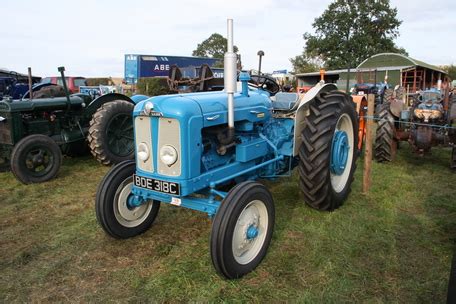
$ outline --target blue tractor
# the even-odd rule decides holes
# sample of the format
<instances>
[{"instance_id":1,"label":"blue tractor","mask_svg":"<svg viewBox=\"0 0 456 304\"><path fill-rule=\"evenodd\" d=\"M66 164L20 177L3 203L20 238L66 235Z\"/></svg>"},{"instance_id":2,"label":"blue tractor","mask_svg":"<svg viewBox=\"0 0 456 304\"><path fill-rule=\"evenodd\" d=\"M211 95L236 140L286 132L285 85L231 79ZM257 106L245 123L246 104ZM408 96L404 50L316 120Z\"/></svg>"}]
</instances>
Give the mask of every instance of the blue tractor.
<instances>
[{"instance_id":1,"label":"blue tractor","mask_svg":"<svg viewBox=\"0 0 456 304\"><path fill-rule=\"evenodd\" d=\"M213 265L219 274L229 279L239 278L253 270L262 260L270 243L274 226L275 212L272 193L257 179L275 179L282 176L289 176L295 167L299 173L299 185L306 203L315 209L331 211L341 206L349 194L357 157L358 125L354 104L350 96L337 90L336 85L320 83L304 95L280 92L277 84L266 76L250 76L246 73L240 73L237 83L236 56L233 50L231 18L228 22L228 52L224 55L225 83L223 92L206 92L152 97L137 104L133 111L135 146L135 161L124 161L113 167L99 185L96 197L96 213L98 221L107 234L115 238L129 238L145 232L156 219L161 202L208 213L213 220L210 242L210 249Z\"/></svg>"}]
</instances>

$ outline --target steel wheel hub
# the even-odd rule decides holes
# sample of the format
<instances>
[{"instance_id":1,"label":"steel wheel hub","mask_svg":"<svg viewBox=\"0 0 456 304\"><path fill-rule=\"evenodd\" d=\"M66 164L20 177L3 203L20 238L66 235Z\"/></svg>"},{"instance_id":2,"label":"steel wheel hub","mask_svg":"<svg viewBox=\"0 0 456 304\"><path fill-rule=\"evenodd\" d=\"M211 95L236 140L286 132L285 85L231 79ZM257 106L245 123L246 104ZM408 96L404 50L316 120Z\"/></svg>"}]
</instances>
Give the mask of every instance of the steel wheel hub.
<instances>
[{"instance_id":1,"label":"steel wheel hub","mask_svg":"<svg viewBox=\"0 0 456 304\"><path fill-rule=\"evenodd\" d=\"M114 203L114 213L117 220L120 224L126 227L134 227L138 226L144 222L151 211L152 207L152 201L147 201L137 206L138 202L135 202L135 198L131 193L132 184L133 186L132 178L129 178L122 183L119 187L115 196Z\"/></svg>"},{"instance_id":2,"label":"steel wheel hub","mask_svg":"<svg viewBox=\"0 0 456 304\"><path fill-rule=\"evenodd\" d=\"M337 193L339 193L344 190L346 186L349 182L353 164L353 156L355 148L355 136L352 119L347 113L343 113L337 121L331 145L329 170L332 189Z\"/></svg>"},{"instance_id":3,"label":"steel wheel hub","mask_svg":"<svg viewBox=\"0 0 456 304\"><path fill-rule=\"evenodd\" d=\"M29 171L29 173L35 176L40 176L46 174L50 170L52 166L53 158L51 154L44 148L35 148L27 152L25 159L25 169Z\"/></svg>"},{"instance_id":4,"label":"steel wheel hub","mask_svg":"<svg viewBox=\"0 0 456 304\"><path fill-rule=\"evenodd\" d=\"M246 238L249 240L251 240L257 237L259 232L257 227L254 225L250 225L247 230L246 234Z\"/></svg>"},{"instance_id":5,"label":"steel wheel hub","mask_svg":"<svg viewBox=\"0 0 456 304\"><path fill-rule=\"evenodd\" d=\"M333 142L332 140L331 159L330 168L332 173L336 175L340 175L344 172L347 163L350 146L348 141L348 137L346 132L341 130L337 130L334 135Z\"/></svg>"},{"instance_id":6,"label":"steel wheel hub","mask_svg":"<svg viewBox=\"0 0 456 304\"><path fill-rule=\"evenodd\" d=\"M234 259L240 264L244 265L250 263L258 254L263 246L266 237L266 233L269 223L267 210L265 204L259 200L254 200L246 206L239 216L233 233L232 248Z\"/></svg>"}]
</instances>

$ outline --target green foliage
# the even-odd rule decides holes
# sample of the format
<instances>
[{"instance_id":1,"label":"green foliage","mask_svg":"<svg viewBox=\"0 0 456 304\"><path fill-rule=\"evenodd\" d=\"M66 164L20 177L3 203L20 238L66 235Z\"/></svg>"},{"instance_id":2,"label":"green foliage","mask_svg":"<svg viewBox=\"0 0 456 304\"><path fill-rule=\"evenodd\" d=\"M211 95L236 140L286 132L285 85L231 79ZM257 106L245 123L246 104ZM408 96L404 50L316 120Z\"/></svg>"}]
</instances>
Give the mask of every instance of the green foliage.
<instances>
[{"instance_id":1,"label":"green foliage","mask_svg":"<svg viewBox=\"0 0 456 304\"><path fill-rule=\"evenodd\" d=\"M204 57L208 57L222 59L214 66L219 67L223 67L223 61L224 55L227 50L227 39L218 33L213 33L209 38L198 44L196 49L192 52L192 56ZM234 52L237 53L238 51L238 47L234 45Z\"/></svg>"},{"instance_id":2,"label":"green foliage","mask_svg":"<svg viewBox=\"0 0 456 304\"><path fill-rule=\"evenodd\" d=\"M447 65L441 66L442 69L447 72L449 76L452 80L456 80L456 66L452 64L451 65Z\"/></svg>"},{"instance_id":3,"label":"green foliage","mask_svg":"<svg viewBox=\"0 0 456 304\"><path fill-rule=\"evenodd\" d=\"M87 78L86 81L88 86L92 86L107 85L111 86L115 84L114 83L111 78Z\"/></svg>"},{"instance_id":4,"label":"green foliage","mask_svg":"<svg viewBox=\"0 0 456 304\"><path fill-rule=\"evenodd\" d=\"M399 35L399 27L402 22L397 17L397 9L390 6L389 0L368 1L362 0L351 1L349 0L335 0L328 7L321 16L315 19L312 25L316 34L306 32L303 36L306 42L303 55L307 58L321 58L325 63L326 69L336 69L345 68L350 65L355 66L367 58L377 53L388 52L401 53L407 55L405 50L395 45L394 41Z\"/></svg>"},{"instance_id":5,"label":"green foliage","mask_svg":"<svg viewBox=\"0 0 456 304\"><path fill-rule=\"evenodd\" d=\"M323 62L317 58L312 58L304 54L302 55L298 55L293 58L290 58L290 62L291 62L293 67L293 71L296 73L300 73L313 72L317 71L323 66Z\"/></svg>"},{"instance_id":6,"label":"green foliage","mask_svg":"<svg viewBox=\"0 0 456 304\"><path fill-rule=\"evenodd\" d=\"M169 93L169 89L166 78L141 78L138 80L137 87L137 91L139 94L143 94L149 96L151 96L164 95Z\"/></svg>"}]
</instances>

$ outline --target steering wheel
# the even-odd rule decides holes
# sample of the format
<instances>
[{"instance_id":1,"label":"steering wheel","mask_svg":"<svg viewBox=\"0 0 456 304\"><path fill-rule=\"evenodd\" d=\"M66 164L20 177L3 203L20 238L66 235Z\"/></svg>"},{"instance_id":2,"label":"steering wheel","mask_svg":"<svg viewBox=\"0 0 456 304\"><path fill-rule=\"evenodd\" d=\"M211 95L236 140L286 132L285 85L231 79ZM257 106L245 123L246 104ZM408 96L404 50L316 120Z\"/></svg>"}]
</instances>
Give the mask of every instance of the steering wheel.
<instances>
[{"instance_id":1,"label":"steering wheel","mask_svg":"<svg viewBox=\"0 0 456 304\"><path fill-rule=\"evenodd\" d=\"M261 89L268 92L272 96L273 96L280 91L280 87L277 83L274 78L264 75L251 75L250 78L252 78L248 81L248 85L255 88Z\"/></svg>"}]
</instances>

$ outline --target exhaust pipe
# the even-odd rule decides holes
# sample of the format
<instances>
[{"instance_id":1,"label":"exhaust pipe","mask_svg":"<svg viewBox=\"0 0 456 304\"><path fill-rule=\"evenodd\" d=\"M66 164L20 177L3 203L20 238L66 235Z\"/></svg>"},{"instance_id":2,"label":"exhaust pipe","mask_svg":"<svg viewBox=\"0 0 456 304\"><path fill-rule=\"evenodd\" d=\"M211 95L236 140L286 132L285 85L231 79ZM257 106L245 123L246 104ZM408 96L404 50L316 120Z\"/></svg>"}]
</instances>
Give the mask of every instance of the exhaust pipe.
<instances>
[{"instance_id":1,"label":"exhaust pipe","mask_svg":"<svg viewBox=\"0 0 456 304\"><path fill-rule=\"evenodd\" d=\"M227 51L224 56L224 89L227 94L228 122L228 127L227 134L219 133L218 139L221 144L226 145L230 144L234 139L234 94L237 90L237 56L234 52L233 33L233 19L227 19Z\"/></svg>"}]
</instances>

